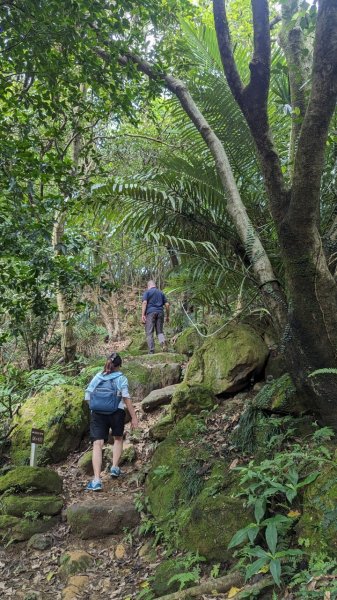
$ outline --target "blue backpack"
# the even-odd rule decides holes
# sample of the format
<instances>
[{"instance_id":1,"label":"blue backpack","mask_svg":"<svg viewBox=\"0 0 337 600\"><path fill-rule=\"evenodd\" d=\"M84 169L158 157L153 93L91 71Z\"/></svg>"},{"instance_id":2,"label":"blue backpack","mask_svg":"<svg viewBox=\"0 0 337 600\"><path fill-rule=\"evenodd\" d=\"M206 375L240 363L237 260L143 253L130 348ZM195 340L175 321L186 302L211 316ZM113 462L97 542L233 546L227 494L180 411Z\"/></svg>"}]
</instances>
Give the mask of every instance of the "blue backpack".
<instances>
[{"instance_id":1,"label":"blue backpack","mask_svg":"<svg viewBox=\"0 0 337 600\"><path fill-rule=\"evenodd\" d=\"M118 391L118 389L115 380L121 375L116 375L116 378L104 379L100 380L92 392L90 392L89 408L93 411L109 414L113 413L117 410L122 398Z\"/></svg>"}]
</instances>

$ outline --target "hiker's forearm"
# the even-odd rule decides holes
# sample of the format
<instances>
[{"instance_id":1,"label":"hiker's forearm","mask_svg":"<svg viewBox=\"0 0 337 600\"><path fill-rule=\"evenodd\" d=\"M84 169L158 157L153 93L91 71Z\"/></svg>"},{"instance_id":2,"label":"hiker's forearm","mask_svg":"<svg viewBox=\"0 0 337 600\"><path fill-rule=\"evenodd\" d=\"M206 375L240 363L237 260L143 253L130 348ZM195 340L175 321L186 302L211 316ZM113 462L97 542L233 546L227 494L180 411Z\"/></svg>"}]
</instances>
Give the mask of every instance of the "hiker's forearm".
<instances>
[{"instance_id":1,"label":"hiker's forearm","mask_svg":"<svg viewBox=\"0 0 337 600\"><path fill-rule=\"evenodd\" d=\"M130 398L123 398L123 400L130 414L132 420L133 419L137 419L137 416L134 407Z\"/></svg>"}]
</instances>

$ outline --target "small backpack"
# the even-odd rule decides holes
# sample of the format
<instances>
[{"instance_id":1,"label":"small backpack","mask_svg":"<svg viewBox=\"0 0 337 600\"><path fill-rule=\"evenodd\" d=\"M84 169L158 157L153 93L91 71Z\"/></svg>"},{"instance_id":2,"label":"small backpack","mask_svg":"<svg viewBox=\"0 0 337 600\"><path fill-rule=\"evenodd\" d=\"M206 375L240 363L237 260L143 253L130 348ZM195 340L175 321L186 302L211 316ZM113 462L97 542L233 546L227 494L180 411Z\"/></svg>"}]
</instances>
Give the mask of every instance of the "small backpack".
<instances>
[{"instance_id":1,"label":"small backpack","mask_svg":"<svg viewBox=\"0 0 337 600\"><path fill-rule=\"evenodd\" d=\"M115 381L120 375L115 376L117 377L104 380L100 380L92 392L90 392L89 407L92 411L105 413L110 414L115 412L118 408L119 404L121 401L121 396L118 392L118 389Z\"/></svg>"}]
</instances>

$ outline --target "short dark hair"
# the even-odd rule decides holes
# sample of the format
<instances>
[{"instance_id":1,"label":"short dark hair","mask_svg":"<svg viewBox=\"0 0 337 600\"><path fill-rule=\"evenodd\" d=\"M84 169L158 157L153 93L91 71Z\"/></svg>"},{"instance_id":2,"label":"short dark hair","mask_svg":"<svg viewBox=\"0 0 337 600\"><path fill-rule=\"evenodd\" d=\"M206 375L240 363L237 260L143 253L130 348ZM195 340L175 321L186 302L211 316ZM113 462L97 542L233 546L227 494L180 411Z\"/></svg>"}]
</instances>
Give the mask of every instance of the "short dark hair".
<instances>
[{"instance_id":1,"label":"short dark hair","mask_svg":"<svg viewBox=\"0 0 337 600\"><path fill-rule=\"evenodd\" d=\"M113 372L114 368L120 367L122 364L122 360L121 356L117 353L113 352L108 358L108 359L105 364L103 371L104 374L109 374Z\"/></svg>"}]
</instances>

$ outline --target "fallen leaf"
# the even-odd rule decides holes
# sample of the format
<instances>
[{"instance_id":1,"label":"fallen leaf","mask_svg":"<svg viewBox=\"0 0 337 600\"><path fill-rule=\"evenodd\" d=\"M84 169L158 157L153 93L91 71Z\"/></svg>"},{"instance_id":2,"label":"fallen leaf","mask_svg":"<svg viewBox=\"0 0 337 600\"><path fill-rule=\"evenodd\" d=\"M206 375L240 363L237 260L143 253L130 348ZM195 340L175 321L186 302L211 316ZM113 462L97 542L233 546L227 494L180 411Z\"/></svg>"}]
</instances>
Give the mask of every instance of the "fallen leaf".
<instances>
[{"instance_id":1,"label":"fallen leaf","mask_svg":"<svg viewBox=\"0 0 337 600\"><path fill-rule=\"evenodd\" d=\"M123 544L118 544L115 549L115 556L117 559L121 559L125 557L126 553L126 552L125 548Z\"/></svg>"},{"instance_id":2,"label":"fallen leaf","mask_svg":"<svg viewBox=\"0 0 337 600\"><path fill-rule=\"evenodd\" d=\"M235 468L239 462L239 459L237 458L233 460L229 467L229 470L231 470Z\"/></svg>"},{"instance_id":3,"label":"fallen leaf","mask_svg":"<svg viewBox=\"0 0 337 600\"><path fill-rule=\"evenodd\" d=\"M46 579L48 582L52 580L51 579L56 575L56 573L52 571L50 572L46 575Z\"/></svg>"},{"instance_id":4,"label":"fallen leaf","mask_svg":"<svg viewBox=\"0 0 337 600\"><path fill-rule=\"evenodd\" d=\"M292 510L287 513L288 518L289 517L294 518L299 518L297 517L301 516L301 512L297 510Z\"/></svg>"},{"instance_id":5,"label":"fallen leaf","mask_svg":"<svg viewBox=\"0 0 337 600\"><path fill-rule=\"evenodd\" d=\"M228 598L234 598L242 589L243 588L231 587L228 593Z\"/></svg>"}]
</instances>

